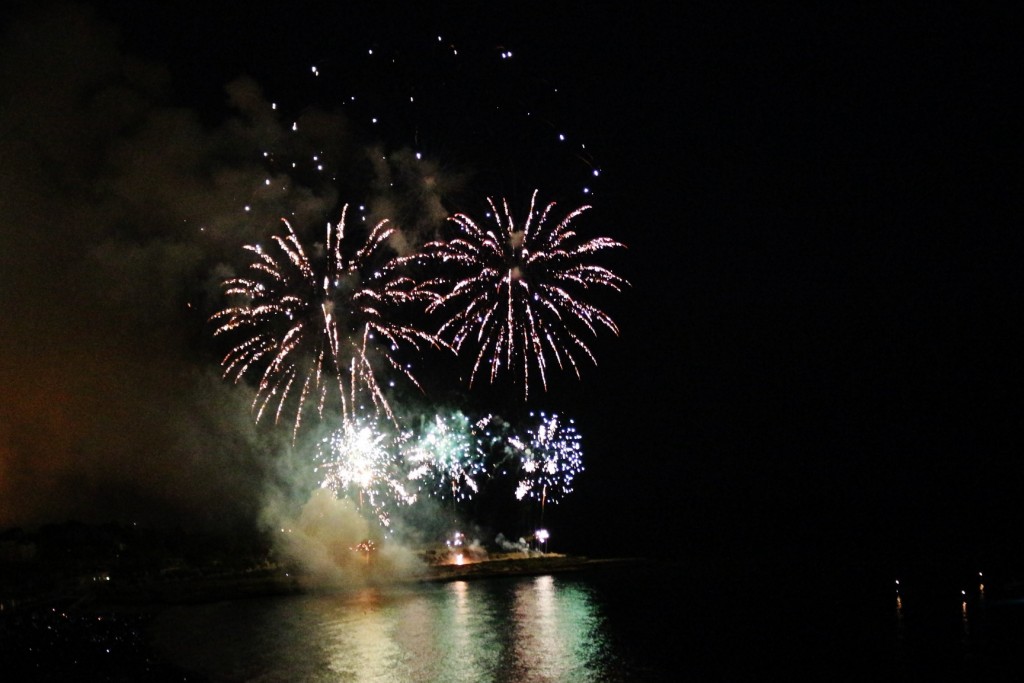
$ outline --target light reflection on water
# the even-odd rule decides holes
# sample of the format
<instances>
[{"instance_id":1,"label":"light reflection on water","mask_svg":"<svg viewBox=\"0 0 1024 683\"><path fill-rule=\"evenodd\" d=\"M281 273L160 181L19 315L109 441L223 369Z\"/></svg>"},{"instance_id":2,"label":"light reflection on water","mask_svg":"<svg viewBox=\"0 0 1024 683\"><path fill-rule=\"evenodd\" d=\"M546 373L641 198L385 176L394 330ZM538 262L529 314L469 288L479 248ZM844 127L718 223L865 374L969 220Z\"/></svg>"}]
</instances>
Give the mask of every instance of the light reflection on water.
<instances>
[{"instance_id":1,"label":"light reflection on water","mask_svg":"<svg viewBox=\"0 0 1024 683\"><path fill-rule=\"evenodd\" d=\"M603 635L600 630L601 621L595 613L589 594L576 584L569 584L556 587L553 576L541 576L531 582L518 585L515 591L515 639L515 672L520 680L538 676L541 680L566 680L575 675L591 674L590 681L598 671L600 644Z\"/></svg>"},{"instance_id":2,"label":"light reflection on water","mask_svg":"<svg viewBox=\"0 0 1024 683\"><path fill-rule=\"evenodd\" d=\"M587 583L548 576L513 579L416 585L387 589L367 588L344 594L316 594L171 608L160 617L155 628L156 645L171 661L216 680L303 681L627 681L629 673L621 669L599 600Z\"/></svg>"},{"instance_id":3,"label":"light reflection on water","mask_svg":"<svg viewBox=\"0 0 1024 683\"><path fill-rule=\"evenodd\" d=\"M894 600L890 582L823 581L808 584L806 576L791 572L698 570L671 565L637 563L564 575L491 579L246 600L169 608L156 620L154 638L157 651L173 663L217 681L448 681L497 682L582 681L655 683L659 681L766 680L777 670L783 679L844 680L947 680L961 673L964 680L1019 680L1024 666L1024 604L986 594L963 605L958 594L934 599L926 594L900 591Z\"/></svg>"}]
</instances>

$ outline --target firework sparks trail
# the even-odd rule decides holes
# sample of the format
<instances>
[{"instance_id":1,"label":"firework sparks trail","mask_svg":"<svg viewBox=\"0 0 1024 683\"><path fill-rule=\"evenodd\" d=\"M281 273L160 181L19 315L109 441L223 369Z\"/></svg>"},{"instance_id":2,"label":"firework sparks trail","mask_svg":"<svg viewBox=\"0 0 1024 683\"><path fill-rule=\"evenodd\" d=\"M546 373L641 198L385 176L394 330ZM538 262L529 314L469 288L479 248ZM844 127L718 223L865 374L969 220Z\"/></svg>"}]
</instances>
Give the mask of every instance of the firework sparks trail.
<instances>
[{"instance_id":1,"label":"firework sparks trail","mask_svg":"<svg viewBox=\"0 0 1024 683\"><path fill-rule=\"evenodd\" d=\"M224 295L232 303L211 317L218 325L213 335L232 335L241 339L222 359L223 374L237 382L250 372L261 373L253 406L257 423L270 406L278 422L289 399L295 398L293 439L300 428L304 407L313 401L321 418L330 394L337 393L342 417L349 420L355 413L359 396L368 394L378 412L395 419L373 365L380 364L405 377L420 388L408 365L401 364L395 355L403 345L419 350L426 345L443 346L438 337L413 326L396 323L391 316L397 308L411 301L423 301L430 293L415 288L412 280L395 272L400 260L392 258L375 270L372 265L394 230L385 220L377 224L353 255L344 251L346 206L337 225L327 224L325 243L304 247L293 227L284 219L284 234L274 235L271 250L255 244L244 247L255 256L246 275L224 281Z\"/></svg>"},{"instance_id":2,"label":"firework sparks trail","mask_svg":"<svg viewBox=\"0 0 1024 683\"><path fill-rule=\"evenodd\" d=\"M432 421L426 423L418 437L410 441L405 453L405 460L410 469L408 476L410 480L421 482L422 486L438 498L450 500L454 503L468 500L480 490L480 479L485 473L483 454L476 443L469 419L460 411L448 416L436 415Z\"/></svg>"},{"instance_id":3,"label":"firework sparks trail","mask_svg":"<svg viewBox=\"0 0 1024 683\"><path fill-rule=\"evenodd\" d=\"M497 229L483 228L464 213L449 218L459 232L453 240L429 242L417 260L450 271L426 281L419 287L437 295L427 308L448 316L438 335L450 341L457 352L472 346L476 353L469 384L485 368L492 384L502 371L522 377L524 399L528 398L531 375L538 375L546 391L549 361L553 358L560 370L570 365L579 378L579 361L584 357L596 364L596 357L580 333L583 329L595 336L600 325L618 335L618 328L610 316L583 298L590 289L607 288L619 291L629 283L609 269L589 262L591 254L625 246L609 238L581 239L572 227L573 220L591 207L576 208L558 223L550 220L554 202L537 212L535 190L526 220L518 227L505 199L500 208L488 198Z\"/></svg>"},{"instance_id":4,"label":"firework sparks trail","mask_svg":"<svg viewBox=\"0 0 1024 683\"><path fill-rule=\"evenodd\" d=\"M572 420L563 418L556 414L540 413L538 425L526 429L524 438L513 436L508 442L519 454L521 472L515 495L520 500L526 497L541 501L542 511L547 502L557 503L571 492L574 477L583 470L580 438ZM530 412L530 418L538 418L536 414Z\"/></svg>"},{"instance_id":5,"label":"firework sparks trail","mask_svg":"<svg viewBox=\"0 0 1024 683\"><path fill-rule=\"evenodd\" d=\"M391 509L397 505L410 505L416 501L416 495L408 490L403 482L400 459L398 455L402 434L396 436L372 420L346 419L342 427L323 440L317 455L315 471L320 478L320 488L329 489L339 496L353 495L361 508L367 504L385 528L390 526Z\"/></svg>"}]
</instances>

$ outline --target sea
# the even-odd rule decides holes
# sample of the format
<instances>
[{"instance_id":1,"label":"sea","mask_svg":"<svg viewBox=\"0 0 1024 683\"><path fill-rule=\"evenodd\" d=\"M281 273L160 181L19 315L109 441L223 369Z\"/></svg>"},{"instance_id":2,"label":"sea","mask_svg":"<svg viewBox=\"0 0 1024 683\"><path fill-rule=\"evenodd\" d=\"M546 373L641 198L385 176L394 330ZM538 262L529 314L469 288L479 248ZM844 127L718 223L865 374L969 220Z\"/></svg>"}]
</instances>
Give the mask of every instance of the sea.
<instances>
[{"instance_id":1,"label":"sea","mask_svg":"<svg viewBox=\"0 0 1024 683\"><path fill-rule=\"evenodd\" d=\"M683 562L624 561L567 573L386 585L168 607L152 623L152 644L161 659L210 681L496 682L614 682L784 680L863 681L1024 680L1024 604L1010 583L982 575L893 577L868 571L822 572L815 564L762 567L738 564L712 566Z\"/></svg>"}]
</instances>

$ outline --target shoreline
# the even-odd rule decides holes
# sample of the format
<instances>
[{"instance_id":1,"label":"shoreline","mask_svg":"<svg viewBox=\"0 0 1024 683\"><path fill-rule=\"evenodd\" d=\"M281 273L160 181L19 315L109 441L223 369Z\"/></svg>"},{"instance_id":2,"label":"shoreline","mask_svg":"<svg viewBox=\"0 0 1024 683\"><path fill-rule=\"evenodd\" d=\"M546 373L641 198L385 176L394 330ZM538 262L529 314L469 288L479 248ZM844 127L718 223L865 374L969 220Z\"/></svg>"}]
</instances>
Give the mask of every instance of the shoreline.
<instances>
[{"instance_id":1,"label":"shoreline","mask_svg":"<svg viewBox=\"0 0 1024 683\"><path fill-rule=\"evenodd\" d=\"M469 560L464 563L427 563L417 569L397 573L385 567L350 565L335 579L318 578L302 571L284 566L215 573L196 572L185 576L137 578L112 578L104 581L74 582L40 593L23 595L0 604L0 620L52 609L63 612L88 613L108 612L133 613L156 611L165 606L338 590L347 590L358 587L381 587L413 584L579 572L597 568L651 562L643 558L599 558L552 553L540 555L500 555L487 559Z\"/></svg>"},{"instance_id":2,"label":"shoreline","mask_svg":"<svg viewBox=\"0 0 1024 683\"><path fill-rule=\"evenodd\" d=\"M428 576L420 577L418 582L438 582L518 576L543 575L543 574L577 572L600 567L649 562L642 558L592 558L581 556L551 554L538 557L505 557L462 564L432 565Z\"/></svg>"},{"instance_id":3,"label":"shoreline","mask_svg":"<svg viewBox=\"0 0 1024 683\"><path fill-rule=\"evenodd\" d=\"M359 569L344 580L334 581L316 580L300 572L280 568L237 574L191 577L172 580L157 580L136 584L103 586L87 601L95 606L113 609L158 609L164 606L300 594L308 592L342 591L360 587L379 587L414 584L580 572L590 569L648 562L641 558L599 558L554 554L516 558L506 556L457 564L453 563L426 565L422 570L398 575L387 573L375 576L373 566Z\"/></svg>"}]
</instances>

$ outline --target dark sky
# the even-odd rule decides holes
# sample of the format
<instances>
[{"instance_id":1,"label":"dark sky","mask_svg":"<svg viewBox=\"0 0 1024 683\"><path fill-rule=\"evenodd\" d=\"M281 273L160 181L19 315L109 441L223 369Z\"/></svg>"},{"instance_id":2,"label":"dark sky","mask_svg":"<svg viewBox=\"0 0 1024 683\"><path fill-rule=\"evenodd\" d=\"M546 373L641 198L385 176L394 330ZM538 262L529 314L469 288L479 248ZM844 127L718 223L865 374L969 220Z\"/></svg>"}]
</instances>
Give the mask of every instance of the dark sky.
<instances>
[{"instance_id":1,"label":"dark sky","mask_svg":"<svg viewBox=\"0 0 1024 683\"><path fill-rule=\"evenodd\" d=\"M270 125L245 116L253 102L279 101L290 117L340 109L342 117L310 122L341 159L375 145L421 147L436 164L443 203L463 209L493 193L526 199L535 186L561 202L580 202L589 171L596 167L588 226L629 245L612 260L633 287L604 301L623 333L597 340L598 368L585 368L582 382L559 380L537 404L576 414L584 440L588 469L557 518L588 551L633 532L643 546L738 548L750 543L842 547L852 552L1009 556L1019 540L1022 490L1019 223L1020 120L1010 108L1015 81L1010 12L988 8L755 10L735 3L684 3L672 17L642 6L598 11L588 3L528 3L515 8L455 2L448 12L384 3L326 3L322 6L185 10L109 2L6 11L0 61L0 142L3 330L0 349L0 524L140 514L208 523L257 510L260 486L280 472L278 435L253 429L244 398L219 379L203 319L240 244L275 225L273 201L256 219L237 210L266 170L252 154ZM405 205L368 174L368 203L401 212L436 206L433 195ZM334 195L307 196L312 214L353 191L339 182ZM363 120L375 106L389 115L377 130ZM396 66L367 61L366 49L397 58ZM412 91L421 104L411 115L396 105ZM438 35L461 52L457 58L429 44ZM587 152L554 141L562 129ZM359 93L358 106L338 105L350 93ZM504 66L496 54L508 48L515 56Z\"/></svg>"}]
</instances>

